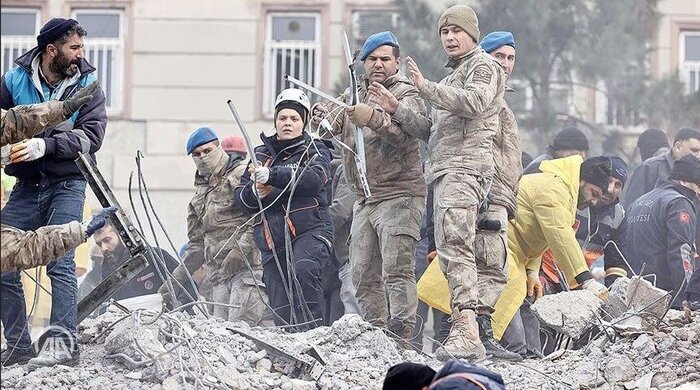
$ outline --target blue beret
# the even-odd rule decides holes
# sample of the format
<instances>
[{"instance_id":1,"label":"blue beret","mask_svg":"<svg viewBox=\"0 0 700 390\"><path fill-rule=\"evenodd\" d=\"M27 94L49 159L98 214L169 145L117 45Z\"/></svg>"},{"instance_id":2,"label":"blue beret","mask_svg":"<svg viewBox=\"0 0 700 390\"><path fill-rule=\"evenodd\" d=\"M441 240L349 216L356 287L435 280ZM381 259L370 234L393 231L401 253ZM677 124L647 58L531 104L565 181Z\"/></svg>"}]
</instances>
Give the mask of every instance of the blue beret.
<instances>
[{"instance_id":1,"label":"blue beret","mask_svg":"<svg viewBox=\"0 0 700 390\"><path fill-rule=\"evenodd\" d=\"M360 60L364 61L368 56L370 54L380 46L387 45L398 48L399 44L397 39L393 33L389 31L383 31L369 36L363 45Z\"/></svg>"},{"instance_id":2,"label":"blue beret","mask_svg":"<svg viewBox=\"0 0 700 390\"><path fill-rule=\"evenodd\" d=\"M511 32L501 31L495 31L485 36L481 42L480 45L488 54L499 48L506 45L510 46L515 47L515 43L514 38Z\"/></svg>"},{"instance_id":3,"label":"blue beret","mask_svg":"<svg viewBox=\"0 0 700 390\"><path fill-rule=\"evenodd\" d=\"M187 142L186 149L188 155L192 153L197 147L207 143L218 139L216 133L210 128L206 127L202 127L194 131L190 136Z\"/></svg>"}]
</instances>

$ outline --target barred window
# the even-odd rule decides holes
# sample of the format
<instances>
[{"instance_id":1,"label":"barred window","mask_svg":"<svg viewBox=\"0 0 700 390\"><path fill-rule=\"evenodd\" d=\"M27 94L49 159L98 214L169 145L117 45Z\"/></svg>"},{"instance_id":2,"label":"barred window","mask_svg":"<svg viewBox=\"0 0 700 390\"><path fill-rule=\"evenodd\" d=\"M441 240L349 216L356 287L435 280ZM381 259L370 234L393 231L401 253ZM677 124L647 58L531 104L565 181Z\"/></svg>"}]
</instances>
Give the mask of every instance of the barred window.
<instances>
[{"instance_id":1,"label":"barred window","mask_svg":"<svg viewBox=\"0 0 700 390\"><path fill-rule=\"evenodd\" d=\"M85 57L96 69L96 75L106 95L106 106L109 114L121 113L123 102L124 46L124 16L122 10L79 9L73 11L73 16L86 30L88 34L85 38Z\"/></svg>"},{"instance_id":2,"label":"barred window","mask_svg":"<svg viewBox=\"0 0 700 390\"><path fill-rule=\"evenodd\" d=\"M15 66L14 61L23 54L36 46L36 36L40 28L39 24L40 18L38 9L17 8L1 7L1 14L0 27L1 35L0 43L1 55L1 70L2 75Z\"/></svg>"},{"instance_id":3,"label":"barred window","mask_svg":"<svg viewBox=\"0 0 700 390\"><path fill-rule=\"evenodd\" d=\"M288 74L315 87L319 87L321 76L321 62L320 15L316 13L268 13L267 18L267 28L264 53L264 83L262 111L265 116L271 116L274 111L274 101L277 95L284 89L291 87L283 77Z\"/></svg>"}]
</instances>

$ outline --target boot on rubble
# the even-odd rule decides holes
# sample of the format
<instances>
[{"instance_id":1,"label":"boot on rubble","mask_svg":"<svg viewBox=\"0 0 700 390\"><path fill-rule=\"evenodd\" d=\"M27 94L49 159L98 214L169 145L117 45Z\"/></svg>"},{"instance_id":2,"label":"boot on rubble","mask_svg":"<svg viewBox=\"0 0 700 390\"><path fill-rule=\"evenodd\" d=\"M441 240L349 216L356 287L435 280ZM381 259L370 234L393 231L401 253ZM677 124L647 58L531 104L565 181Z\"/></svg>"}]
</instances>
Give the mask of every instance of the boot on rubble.
<instances>
[{"instance_id":1,"label":"boot on rubble","mask_svg":"<svg viewBox=\"0 0 700 390\"><path fill-rule=\"evenodd\" d=\"M479 333L480 339L484 346L485 347L486 355L496 358L512 361L519 361L523 360L522 356L517 353L509 351L499 344L500 343L493 338L493 333L491 323L491 319L489 315L480 315L476 318L479 328Z\"/></svg>"},{"instance_id":2,"label":"boot on rubble","mask_svg":"<svg viewBox=\"0 0 700 390\"><path fill-rule=\"evenodd\" d=\"M412 349L412 343L414 336L414 330L413 326L406 325L400 321L392 319L389 319L387 328L388 328L390 336L395 339L398 345L404 349Z\"/></svg>"},{"instance_id":3,"label":"boot on rubble","mask_svg":"<svg viewBox=\"0 0 700 390\"><path fill-rule=\"evenodd\" d=\"M479 337L479 332L474 311L466 309L467 310L454 311L452 325L449 335L442 346L436 350L435 354L438 359L442 361L446 361L453 358L462 359L473 361L485 358L485 348Z\"/></svg>"}]
</instances>

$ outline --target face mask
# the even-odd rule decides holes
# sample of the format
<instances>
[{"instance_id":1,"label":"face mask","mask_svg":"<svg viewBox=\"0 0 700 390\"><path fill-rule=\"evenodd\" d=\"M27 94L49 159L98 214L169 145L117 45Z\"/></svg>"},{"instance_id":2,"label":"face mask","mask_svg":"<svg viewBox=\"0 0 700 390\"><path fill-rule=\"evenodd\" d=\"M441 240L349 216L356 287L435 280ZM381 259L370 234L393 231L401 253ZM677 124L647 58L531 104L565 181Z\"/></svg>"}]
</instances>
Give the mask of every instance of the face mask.
<instances>
[{"instance_id":1,"label":"face mask","mask_svg":"<svg viewBox=\"0 0 700 390\"><path fill-rule=\"evenodd\" d=\"M207 177L211 176L222 157L226 154L221 147L217 147L209 153L203 156L199 157L193 157L194 162L198 171L200 175Z\"/></svg>"}]
</instances>

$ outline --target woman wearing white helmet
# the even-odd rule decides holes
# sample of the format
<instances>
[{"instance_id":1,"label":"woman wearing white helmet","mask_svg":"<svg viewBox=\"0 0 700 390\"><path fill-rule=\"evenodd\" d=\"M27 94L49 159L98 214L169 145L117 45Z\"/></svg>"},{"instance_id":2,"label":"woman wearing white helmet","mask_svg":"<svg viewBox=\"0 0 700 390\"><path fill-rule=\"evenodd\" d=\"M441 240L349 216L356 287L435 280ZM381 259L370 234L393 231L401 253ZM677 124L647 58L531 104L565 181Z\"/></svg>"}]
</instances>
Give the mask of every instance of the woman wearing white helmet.
<instances>
[{"instance_id":1,"label":"woman wearing white helmet","mask_svg":"<svg viewBox=\"0 0 700 390\"><path fill-rule=\"evenodd\" d=\"M297 330L312 328L323 324L325 305L323 291L322 269L327 263L333 250L334 230L328 208L330 201L330 169L331 153L325 141L311 138L305 130L309 120L310 102L302 90L290 88L282 91L276 99L274 121L275 134L271 136L260 135L263 145L254 149L260 166L250 165L235 192L235 201L246 211L257 214L260 210L258 198L266 209L263 218L258 216L255 221L254 236L262 255L264 272L263 276L271 306L275 312L274 320L277 325L302 324ZM288 264L295 277L289 278Z\"/></svg>"}]
</instances>

